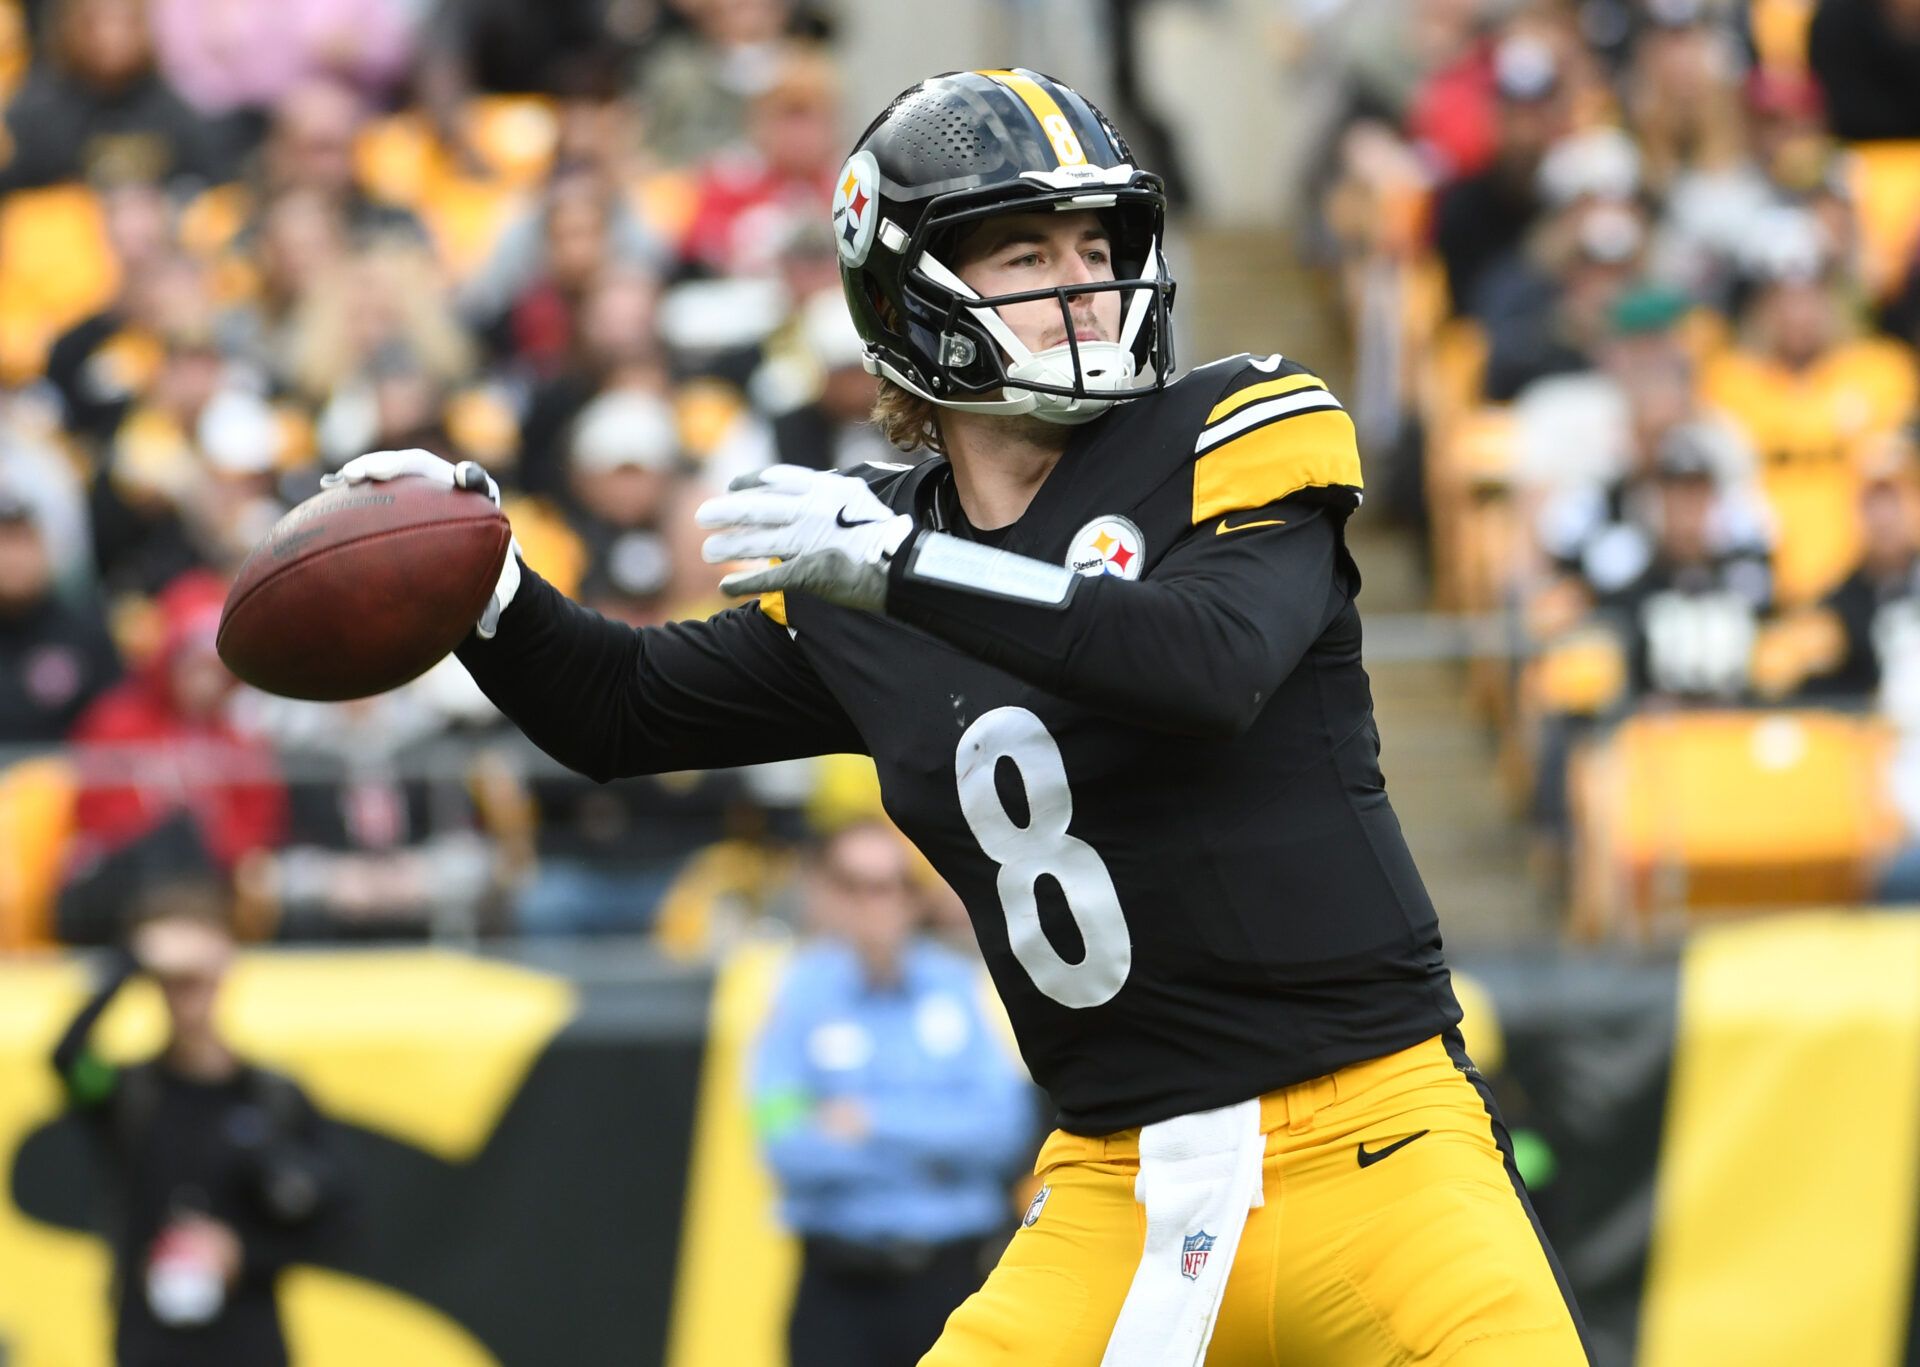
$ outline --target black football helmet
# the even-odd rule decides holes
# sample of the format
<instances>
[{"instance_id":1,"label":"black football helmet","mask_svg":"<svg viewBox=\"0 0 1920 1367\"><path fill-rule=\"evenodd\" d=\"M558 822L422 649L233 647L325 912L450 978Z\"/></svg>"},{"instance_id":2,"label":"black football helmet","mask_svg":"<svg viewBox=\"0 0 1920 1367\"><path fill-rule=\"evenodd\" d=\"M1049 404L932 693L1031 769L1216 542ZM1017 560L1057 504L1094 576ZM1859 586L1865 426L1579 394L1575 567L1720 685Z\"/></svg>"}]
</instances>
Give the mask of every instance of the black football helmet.
<instances>
[{"instance_id":1,"label":"black football helmet","mask_svg":"<svg viewBox=\"0 0 1920 1367\"><path fill-rule=\"evenodd\" d=\"M1069 86L1042 74L1019 68L935 75L897 96L863 134L836 183L832 213L847 303L866 346L866 368L939 405L989 414L1028 414L1057 423L1083 423L1117 402L1166 385L1174 363L1169 315L1174 287L1163 257L1165 198L1160 178L1133 166L1127 143L1101 112ZM954 247L965 229L990 215L1044 209L1096 211L1108 232L1116 279L982 298L954 273ZM1067 341L1043 352L1030 352L996 313L997 306L1052 297L1062 310ZM1122 294L1120 334L1112 341L1076 341L1069 301L1100 291Z\"/></svg>"}]
</instances>

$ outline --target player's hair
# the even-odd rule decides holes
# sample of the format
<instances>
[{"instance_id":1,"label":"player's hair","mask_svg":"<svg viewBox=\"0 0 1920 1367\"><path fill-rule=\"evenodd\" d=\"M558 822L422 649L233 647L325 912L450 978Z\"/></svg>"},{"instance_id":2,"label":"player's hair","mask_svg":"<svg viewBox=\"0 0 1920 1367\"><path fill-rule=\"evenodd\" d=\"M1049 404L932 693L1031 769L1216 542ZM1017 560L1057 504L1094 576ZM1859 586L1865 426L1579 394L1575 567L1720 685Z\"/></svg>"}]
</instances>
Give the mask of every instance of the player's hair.
<instances>
[{"instance_id":1,"label":"player's hair","mask_svg":"<svg viewBox=\"0 0 1920 1367\"><path fill-rule=\"evenodd\" d=\"M126 909L125 920L129 930L154 922L182 920L195 922L218 930L231 938L235 933L231 896L219 880L212 875L180 872L162 876L135 894Z\"/></svg>"},{"instance_id":2,"label":"player's hair","mask_svg":"<svg viewBox=\"0 0 1920 1367\"><path fill-rule=\"evenodd\" d=\"M904 452L928 450L941 454L944 450L938 424L938 405L907 390L882 376L871 412L871 419L889 443Z\"/></svg>"}]
</instances>

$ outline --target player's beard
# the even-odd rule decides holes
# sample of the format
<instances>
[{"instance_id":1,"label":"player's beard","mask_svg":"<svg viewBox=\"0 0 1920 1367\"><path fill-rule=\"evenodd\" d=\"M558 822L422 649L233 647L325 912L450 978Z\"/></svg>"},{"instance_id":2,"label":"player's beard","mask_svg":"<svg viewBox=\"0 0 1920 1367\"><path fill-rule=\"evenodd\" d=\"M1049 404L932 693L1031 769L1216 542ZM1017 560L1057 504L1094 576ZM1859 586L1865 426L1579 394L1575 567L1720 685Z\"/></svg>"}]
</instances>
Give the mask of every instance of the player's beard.
<instances>
[{"instance_id":1,"label":"player's beard","mask_svg":"<svg viewBox=\"0 0 1920 1367\"><path fill-rule=\"evenodd\" d=\"M1050 422L1029 414L1023 414L1003 418L1005 439L1033 447L1058 453L1063 452L1074 429L1068 425Z\"/></svg>"}]
</instances>

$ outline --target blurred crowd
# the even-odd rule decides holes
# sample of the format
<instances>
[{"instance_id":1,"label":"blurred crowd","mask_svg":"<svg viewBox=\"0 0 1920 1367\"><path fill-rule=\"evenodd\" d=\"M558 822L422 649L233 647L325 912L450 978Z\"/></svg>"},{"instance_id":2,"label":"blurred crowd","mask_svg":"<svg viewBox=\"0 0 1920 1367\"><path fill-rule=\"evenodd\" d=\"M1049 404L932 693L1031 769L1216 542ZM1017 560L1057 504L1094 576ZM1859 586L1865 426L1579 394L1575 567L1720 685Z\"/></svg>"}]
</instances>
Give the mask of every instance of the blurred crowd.
<instances>
[{"instance_id":1,"label":"blurred crowd","mask_svg":"<svg viewBox=\"0 0 1920 1367\"><path fill-rule=\"evenodd\" d=\"M1704 818L1660 805L1681 786L1623 797L1604 787L1608 738L1649 720L1756 709L1842 710L1868 761L1851 774L1878 802L1856 833L1865 879L1819 886L1813 896L1920 896L1905 847L1920 833L1913 735L1920 715L1920 465L1915 429L1920 329L1920 6L1909 0L1412 0L1409 5L1362 6L1329 41L1343 50L1345 101L1318 180L1317 247L1337 262L1358 356L1355 401L1364 444L1395 477L1381 495L1428 530L1441 604L1505 622L1514 659L1480 666L1475 693L1500 731L1515 793L1532 816L1543 869L1580 880L1583 851L1633 837L1684 860ZM1790 770L1820 735L1761 729L1755 771ZM1770 838L1729 781L1722 843ZM1787 794L1811 821L1835 796L1816 786Z\"/></svg>"},{"instance_id":2,"label":"blurred crowd","mask_svg":"<svg viewBox=\"0 0 1920 1367\"><path fill-rule=\"evenodd\" d=\"M684 776L597 788L540 764L451 662L407 689L344 707L292 703L238 689L212 649L225 581L264 532L329 470L368 450L419 446L492 472L529 563L568 594L634 625L705 614L721 604L685 510L715 484L776 459L826 469L873 458L886 448L866 420L874 389L842 301L826 209L851 128L842 105L828 13L801 0L0 0L0 869L0 946L111 939L131 886L163 874L210 869L233 882L245 934L264 939L652 930L680 949L710 944L719 908L752 902L774 879L779 850L825 811L869 798L828 766Z\"/></svg>"}]
</instances>

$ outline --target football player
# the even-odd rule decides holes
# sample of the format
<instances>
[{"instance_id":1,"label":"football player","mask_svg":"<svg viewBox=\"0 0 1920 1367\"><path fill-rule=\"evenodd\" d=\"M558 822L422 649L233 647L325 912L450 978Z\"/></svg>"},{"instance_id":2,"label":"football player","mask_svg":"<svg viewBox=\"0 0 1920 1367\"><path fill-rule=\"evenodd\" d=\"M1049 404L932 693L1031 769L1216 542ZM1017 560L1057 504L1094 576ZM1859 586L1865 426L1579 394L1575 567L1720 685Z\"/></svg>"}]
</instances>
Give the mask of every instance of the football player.
<instances>
[{"instance_id":1,"label":"football player","mask_svg":"<svg viewBox=\"0 0 1920 1367\"><path fill-rule=\"evenodd\" d=\"M848 751L875 759L887 809L963 899L1030 1070L1059 1112L1036 1167L1044 1183L994 1274L956 1313L925 1362L933 1367L1438 1363L1543 1367L1586 1361L1576 1310L1530 1208L1490 1095L1465 1053L1435 916L1384 790L1344 526L1363 484L1352 423L1320 379L1293 360L1237 356L1174 378L1161 188L1101 113L1063 83L1020 69L943 74L906 90L867 129L841 174L831 210L847 299L883 388L876 418L924 461L845 474L772 466L701 507L710 561L774 559L722 581L755 601L701 621L633 631L581 610L510 557L492 604L459 656L498 706L551 755L596 779ZM417 453L377 453L348 465L348 480L411 473L483 488L485 475Z\"/></svg>"}]
</instances>

